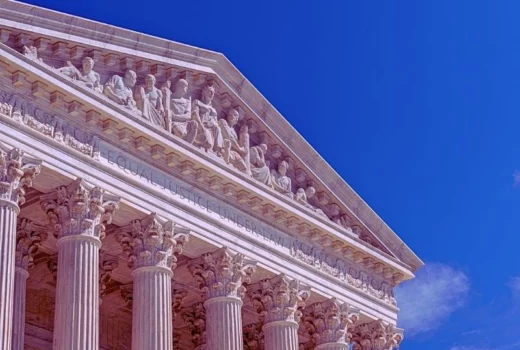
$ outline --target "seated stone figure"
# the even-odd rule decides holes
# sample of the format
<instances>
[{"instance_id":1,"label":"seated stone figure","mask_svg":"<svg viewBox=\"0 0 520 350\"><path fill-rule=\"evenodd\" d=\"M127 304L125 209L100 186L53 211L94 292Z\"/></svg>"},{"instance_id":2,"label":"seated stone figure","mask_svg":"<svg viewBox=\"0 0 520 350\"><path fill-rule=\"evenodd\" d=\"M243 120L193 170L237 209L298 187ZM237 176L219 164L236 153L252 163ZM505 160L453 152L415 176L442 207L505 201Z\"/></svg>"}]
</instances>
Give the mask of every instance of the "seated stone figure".
<instances>
[{"instance_id":1,"label":"seated stone figure","mask_svg":"<svg viewBox=\"0 0 520 350\"><path fill-rule=\"evenodd\" d=\"M79 70L69 61L66 62L66 66L58 69L59 72L86 85L88 87L102 94L103 87L100 81L100 75L93 70L94 66L94 60L89 57L85 57L82 61L82 71Z\"/></svg>"},{"instance_id":2,"label":"seated stone figure","mask_svg":"<svg viewBox=\"0 0 520 350\"><path fill-rule=\"evenodd\" d=\"M103 92L107 97L116 103L124 106L132 111L137 111L136 103L133 97L133 88L135 85L137 77L135 72L131 70L126 70L124 78L118 75L115 75L105 83Z\"/></svg>"},{"instance_id":3,"label":"seated stone figure","mask_svg":"<svg viewBox=\"0 0 520 350\"><path fill-rule=\"evenodd\" d=\"M294 195L292 192L292 186L291 179L286 175L289 165L286 161L281 161L276 170L274 168L271 172L272 185L275 190L291 198L292 199Z\"/></svg>"},{"instance_id":4,"label":"seated stone figure","mask_svg":"<svg viewBox=\"0 0 520 350\"><path fill-rule=\"evenodd\" d=\"M259 144L261 145L250 147L250 168L252 177L258 181L268 186L272 186L270 170L266 161L265 156L268 148L267 144Z\"/></svg>"},{"instance_id":5,"label":"seated stone figure","mask_svg":"<svg viewBox=\"0 0 520 350\"><path fill-rule=\"evenodd\" d=\"M141 110L143 118L158 126L162 127L164 129L166 128L165 117L165 112L163 104L163 93L159 89L155 87L156 79L152 74L148 74L145 79L145 86L140 88L137 97L137 107Z\"/></svg>"},{"instance_id":6,"label":"seated stone figure","mask_svg":"<svg viewBox=\"0 0 520 350\"><path fill-rule=\"evenodd\" d=\"M207 151L211 150L220 155L223 145L223 139L219 125L218 125L216 109L212 106L212 102L215 92L213 85L206 84L202 90L201 100L195 99L192 104L192 119L198 123L197 135L195 142Z\"/></svg>"},{"instance_id":7,"label":"seated stone figure","mask_svg":"<svg viewBox=\"0 0 520 350\"><path fill-rule=\"evenodd\" d=\"M239 118L239 112L235 109L231 109L227 115L226 119L220 119L219 124L222 131L223 140L223 156L225 161L229 164L231 164L244 173L250 174L249 153L249 137L247 125L243 125L240 129L240 135L238 135L234 127L237 123Z\"/></svg>"},{"instance_id":8,"label":"seated stone figure","mask_svg":"<svg viewBox=\"0 0 520 350\"><path fill-rule=\"evenodd\" d=\"M327 215L320 209L315 207L309 203L309 199L313 197L315 197L314 196L316 192L315 188L312 186L310 186L305 189L301 188L298 189L295 196L295 200L302 205L307 208L315 212L319 215L323 217L328 219Z\"/></svg>"},{"instance_id":9,"label":"seated stone figure","mask_svg":"<svg viewBox=\"0 0 520 350\"><path fill-rule=\"evenodd\" d=\"M165 109L167 126L167 130L189 143L193 143L197 134L198 123L191 119L191 98L185 98L188 91L188 81L184 79L179 79L175 86L175 90L172 95L171 86L171 82L168 80L162 88Z\"/></svg>"}]
</instances>

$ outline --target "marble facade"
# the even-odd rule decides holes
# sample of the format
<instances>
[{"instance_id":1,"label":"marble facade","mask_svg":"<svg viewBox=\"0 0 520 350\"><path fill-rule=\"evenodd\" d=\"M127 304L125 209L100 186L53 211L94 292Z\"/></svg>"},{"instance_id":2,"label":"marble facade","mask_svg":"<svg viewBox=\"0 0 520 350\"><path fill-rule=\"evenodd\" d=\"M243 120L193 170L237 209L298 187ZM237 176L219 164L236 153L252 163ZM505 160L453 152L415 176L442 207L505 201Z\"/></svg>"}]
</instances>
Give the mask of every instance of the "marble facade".
<instances>
[{"instance_id":1,"label":"marble facade","mask_svg":"<svg viewBox=\"0 0 520 350\"><path fill-rule=\"evenodd\" d=\"M17 2L7 0L0 9L0 348L8 350L35 349L85 350L262 349L272 350L329 349L388 350L400 347L404 330L397 328L398 305L392 291L399 283L411 279L423 263L405 244L329 166L223 55Z\"/></svg>"}]
</instances>

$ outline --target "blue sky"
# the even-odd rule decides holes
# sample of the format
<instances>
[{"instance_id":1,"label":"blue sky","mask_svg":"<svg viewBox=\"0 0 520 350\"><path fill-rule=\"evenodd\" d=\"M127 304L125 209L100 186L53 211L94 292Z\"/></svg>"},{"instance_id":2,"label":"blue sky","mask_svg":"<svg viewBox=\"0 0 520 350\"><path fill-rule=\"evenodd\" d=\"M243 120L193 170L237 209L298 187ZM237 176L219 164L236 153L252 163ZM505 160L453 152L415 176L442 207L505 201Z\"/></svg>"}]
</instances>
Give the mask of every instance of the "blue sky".
<instances>
[{"instance_id":1,"label":"blue sky","mask_svg":"<svg viewBox=\"0 0 520 350\"><path fill-rule=\"evenodd\" d=\"M407 338L401 348L405 350L520 350L520 268L518 251L520 220L520 175L514 176L520 165L520 1L441 0L429 1L247 1L170 1L91 0L87 1L32 0L28 2L224 53L343 177L427 264L416 279L397 290L402 309L401 323L407 330Z\"/></svg>"}]
</instances>

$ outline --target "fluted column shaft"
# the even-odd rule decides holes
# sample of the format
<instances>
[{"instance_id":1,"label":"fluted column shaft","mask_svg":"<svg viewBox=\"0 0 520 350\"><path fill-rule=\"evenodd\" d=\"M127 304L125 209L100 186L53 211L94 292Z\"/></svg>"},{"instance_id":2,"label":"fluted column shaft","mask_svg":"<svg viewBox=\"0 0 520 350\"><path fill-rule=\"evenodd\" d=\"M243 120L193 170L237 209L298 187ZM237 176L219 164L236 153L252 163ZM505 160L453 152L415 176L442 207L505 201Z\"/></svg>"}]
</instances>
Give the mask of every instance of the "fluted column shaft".
<instances>
[{"instance_id":1,"label":"fluted column shaft","mask_svg":"<svg viewBox=\"0 0 520 350\"><path fill-rule=\"evenodd\" d=\"M171 270L163 267L141 267L133 271L133 310L132 333L132 350L139 350L148 349L159 350L172 350L173 344L171 285L172 274Z\"/></svg>"},{"instance_id":2,"label":"fluted column shaft","mask_svg":"<svg viewBox=\"0 0 520 350\"><path fill-rule=\"evenodd\" d=\"M11 350L12 336L13 303L15 270L16 225L17 215L19 210L17 206L12 203L0 199L0 349Z\"/></svg>"},{"instance_id":3,"label":"fluted column shaft","mask_svg":"<svg viewBox=\"0 0 520 350\"><path fill-rule=\"evenodd\" d=\"M241 313L242 301L240 298L232 297L215 297L205 301L204 306L206 310L206 350L243 350L242 317Z\"/></svg>"},{"instance_id":4,"label":"fluted column shaft","mask_svg":"<svg viewBox=\"0 0 520 350\"><path fill-rule=\"evenodd\" d=\"M58 240L58 257L57 280L54 337L54 350L99 350L99 249L102 242L96 237L80 235L75 236L67 236Z\"/></svg>"},{"instance_id":5,"label":"fluted column shaft","mask_svg":"<svg viewBox=\"0 0 520 350\"><path fill-rule=\"evenodd\" d=\"M25 321L26 297L26 286L29 273L24 268L16 267L15 270L14 293L17 298L14 298L13 317L12 347L12 350L24 350Z\"/></svg>"},{"instance_id":6,"label":"fluted column shaft","mask_svg":"<svg viewBox=\"0 0 520 350\"><path fill-rule=\"evenodd\" d=\"M293 321L277 321L265 324L262 329L264 333L265 349L268 350L298 350L299 346L298 339L298 330L299 324Z\"/></svg>"}]
</instances>

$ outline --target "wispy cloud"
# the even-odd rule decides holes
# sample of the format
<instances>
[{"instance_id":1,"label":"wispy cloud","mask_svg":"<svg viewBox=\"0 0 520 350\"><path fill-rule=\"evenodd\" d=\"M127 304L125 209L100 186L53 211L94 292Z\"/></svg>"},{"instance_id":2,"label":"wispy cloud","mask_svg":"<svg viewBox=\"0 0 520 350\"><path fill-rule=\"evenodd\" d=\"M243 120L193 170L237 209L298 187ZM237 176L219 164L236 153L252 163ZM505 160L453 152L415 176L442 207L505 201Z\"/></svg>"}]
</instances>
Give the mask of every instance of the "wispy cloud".
<instances>
[{"instance_id":1,"label":"wispy cloud","mask_svg":"<svg viewBox=\"0 0 520 350\"><path fill-rule=\"evenodd\" d=\"M520 297L520 277L513 277L509 282L509 284L508 284L511 289L512 292L515 297Z\"/></svg>"},{"instance_id":2,"label":"wispy cloud","mask_svg":"<svg viewBox=\"0 0 520 350\"><path fill-rule=\"evenodd\" d=\"M520 185L520 171L516 170L515 171L513 174L513 186L515 187L519 187Z\"/></svg>"},{"instance_id":3,"label":"wispy cloud","mask_svg":"<svg viewBox=\"0 0 520 350\"><path fill-rule=\"evenodd\" d=\"M501 346L495 347L485 347L465 346L454 346L449 350L516 350L520 349L520 342L513 342L515 343L506 344Z\"/></svg>"},{"instance_id":4,"label":"wispy cloud","mask_svg":"<svg viewBox=\"0 0 520 350\"><path fill-rule=\"evenodd\" d=\"M450 349L451 350L493 350L489 348L476 347L470 346L455 346Z\"/></svg>"},{"instance_id":5,"label":"wispy cloud","mask_svg":"<svg viewBox=\"0 0 520 350\"><path fill-rule=\"evenodd\" d=\"M454 269L447 265L436 263L428 264L420 271L415 279L402 285L396 289L396 295L401 311L399 315L399 326L404 328L409 336L434 330L456 310L463 306L467 299L470 287L469 279L463 272ZM450 350L485 350L487 349L456 348Z\"/></svg>"}]
</instances>

